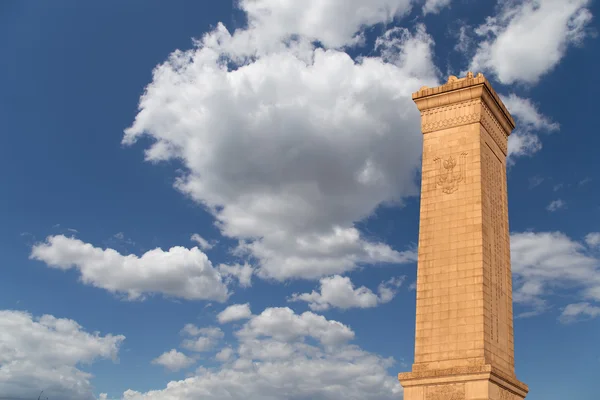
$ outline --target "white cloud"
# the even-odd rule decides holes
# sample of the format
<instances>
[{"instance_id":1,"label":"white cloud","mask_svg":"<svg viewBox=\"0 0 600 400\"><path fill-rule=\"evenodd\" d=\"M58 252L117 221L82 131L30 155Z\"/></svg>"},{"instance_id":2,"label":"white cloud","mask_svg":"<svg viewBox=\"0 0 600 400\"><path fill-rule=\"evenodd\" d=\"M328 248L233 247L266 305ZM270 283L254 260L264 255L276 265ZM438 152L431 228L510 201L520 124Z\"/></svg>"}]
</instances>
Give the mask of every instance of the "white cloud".
<instances>
[{"instance_id":1,"label":"white cloud","mask_svg":"<svg viewBox=\"0 0 600 400\"><path fill-rule=\"evenodd\" d=\"M422 11L424 15L425 15L429 13L435 14L439 13L441 9L450 5L451 1L452 0L426 0L424 5L423 6Z\"/></svg>"},{"instance_id":2,"label":"white cloud","mask_svg":"<svg viewBox=\"0 0 600 400\"><path fill-rule=\"evenodd\" d=\"M317 340L324 345L337 345L342 344L354 338L354 332L348 327L336 321L330 321L319 315L310 312L306 312L300 315L295 314L294 311L286 307L287 308L268 308L259 315L252 318L237 334L239 337L244 338L267 336L279 341L286 342L297 340L299 338L309 336Z\"/></svg>"},{"instance_id":3,"label":"white cloud","mask_svg":"<svg viewBox=\"0 0 600 400\"><path fill-rule=\"evenodd\" d=\"M355 289L353 284L349 278L337 275L332 277L322 278L320 281L320 292L314 291L310 293L297 294L293 294L288 301L304 301L309 303L309 307L315 311L319 311L326 310L332 307L343 309L356 308L370 308L391 301L397 292L397 288L401 285L403 278L394 278L379 285L377 294L368 288L364 286Z\"/></svg>"},{"instance_id":4,"label":"white cloud","mask_svg":"<svg viewBox=\"0 0 600 400\"><path fill-rule=\"evenodd\" d=\"M200 328L192 324L186 324L180 333L183 334L191 336L195 336L200 335Z\"/></svg>"},{"instance_id":5,"label":"white cloud","mask_svg":"<svg viewBox=\"0 0 600 400\"><path fill-rule=\"evenodd\" d=\"M550 202L548 206L545 208L550 212L554 212L560 209L562 209L566 207L566 203L561 199L557 199Z\"/></svg>"},{"instance_id":6,"label":"white cloud","mask_svg":"<svg viewBox=\"0 0 600 400\"><path fill-rule=\"evenodd\" d=\"M476 29L476 33L483 38L472 61L469 69L475 71L492 72L501 83L510 84L517 82L528 83L535 83L558 64L570 46L580 44L587 34L586 28L593 17L588 7L590 0L500 0L498 15L487 19L485 23Z\"/></svg>"},{"instance_id":7,"label":"white cloud","mask_svg":"<svg viewBox=\"0 0 600 400\"><path fill-rule=\"evenodd\" d=\"M174 372L181 370L190 366L195 362L195 360L176 350L173 349L169 351L164 353L152 361L152 364L160 365Z\"/></svg>"},{"instance_id":8,"label":"white cloud","mask_svg":"<svg viewBox=\"0 0 600 400\"><path fill-rule=\"evenodd\" d=\"M235 352L232 348L228 347L222 349L215 355L215 359L220 362L226 362L228 361L234 356Z\"/></svg>"},{"instance_id":9,"label":"white cloud","mask_svg":"<svg viewBox=\"0 0 600 400\"><path fill-rule=\"evenodd\" d=\"M207 327L199 328L192 324L186 324L180 333L192 336L197 336L201 335L214 338L222 338L224 335L223 331L217 327Z\"/></svg>"},{"instance_id":10,"label":"white cloud","mask_svg":"<svg viewBox=\"0 0 600 400\"><path fill-rule=\"evenodd\" d=\"M102 249L73 238L58 235L48 237L46 242L37 244L32 248L31 258L45 262L48 266L64 270L75 268L80 272L82 282L107 290L112 293L125 293L130 300L138 300L155 293L192 300L205 300L226 301L230 294L220 274L212 265L205 254L195 247L191 249L176 246L165 252L158 248L147 252L140 257L133 255L123 255L112 249Z\"/></svg>"},{"instance_id":11,"label":"white cloud","mask_svg":"<svg viewBox=\"0 0 600 400\"><path fill-rule=\"evenodd\" d=\"M192 241L196 242L202 250L209 250L213 248L214 247L214 243L209 242L201 236L198 234L193 234L190 239Z\"/></svg>"},{"instance_id":12,"label":"white cloud","mask_svg":"<svg viewBox=\"0 0 600 400\"><path fill-rule=\"evenodd\" d=\"M538 108L538 106L531 101L531 99L522 98L513 93L507 96L502 96L502 101L505 105L511 114L517 121L519 128L529 131L543 131L552 132L560 129L560 125L541 113Z\"/></svg>"},{"instance_id":13,"label":"white cloud","mask_svg":"<svg viewBox=\"0 0 600 400\"><path fill-rule=\"evenodd\" d=\"M359 31L365 26L374 25L381 22L391 22L394 17L398 17L409 12L411 8L411 0L307 0L300 2L272 0L241 0L240 7L247 15L251 29L243 33L254 38L252 45L259 49L266 48L268 43L271 47L293 35L297 35L311 41L320 41L324 46L335 48L356 43L360 39Z\"/></svg>"},{"instance_id":14,"label":"white cloud","mask_svg":"<svg viewBox=\"0 0 600 400\"><path fill-rule=\"evenodd\" d=\"M545 181L545 178L537 175L529 178L529 189L532 189L539 186L540 185Z\"/></svg>"},{"instance_id":15,"label":"white cloud","mask_svg":"<svg viewBox=\"0 0 600 400\"><path fill-rule=\"evenodd\" d=\"M397 290L402 284L404 282L405 276L401 276L399 277L395 277L383 282L378 286L379 300L382 303L386 303L391 301L397 294Z\"/></svg>"},{"instance_id":16,"label":"white cloud","mask_svg":"<svg viewBox=\"0 0 600 400\"><path fill-rule=\"evenodd\" d=\"M454 50L462 53L466 53L473 46L474 40L471 33L472 31L472 27L463 23L462 22L457 32L455 33L457 41L456 46L455 44Z\"/></svg>"},{"instance_id":17,"label":"white cloud","mask_svg":"<svg viewBox=\"0 0 600 400\"><path fill-rule=\"evenodd\" d=\"M8 310L0 310L0 393L4 396L19 398L36 398L42 388L46 397L70 400L82 399L93 400L92 387L90 383L91 374L80 369L80 364L90 364L99 359L112 359L116 362L119 348L125 337L121 335L101 335L97 333L89 333L73 320L59 318L49 315L36 318L25 312Z\"/></svg>"},{"instance_id":18,"label":"white cloud","mask_svg":"<svg viewBox=\"0 0 600 400\"><path fill-rule=\"evenodd\" d=\"M509 136L508 145L508 160L509 164L513 163L515 157L531 156L542 148L541 142L538 136L532 133L517 130Z\"/></svg>"},{"instance_id":19,"label":"white cloud","mask_svg":"<svg viewBox=\"0 0 600 400\"><path fill-rule=\"evenodd\" d=\"M209 327L199 328L192 324L186 324L181 333L194 337L191 339L186 339L182 342L181 347L194 352L206 352L215 348L224 335L223 331L217 327Z\"/></svg>"},{"instance_id":20,"label":"white cloud","mask_svg":"<svg viewBox=\"0 0 600 400\"><path fill-rule=\"evenodd\" d=\"M252 276L255 272L253 268L248 264L241 265L239 264L230 265L220 264L218 267L219 272L227 279L228 283L230 282L231 278L235 278L238 282L240 287L250 287L252 283Z\"/></svg>"},{"instance_id":21,"label":"white cloud","mask_svg":"<svg viewBox=\"0 0 600 400\"><path fill-rule=\"evenodd\" d=\"M515 279L513 296L515 301L533 307L533 311L526 314L532 315L548 308L547 303L548 297L560 290L570 290L577 298L600 302L600 260L594 255L594 251L584 244L573 240L564 234L559 232L524 233L512 233L511 238L511 250L512 268ZM566 309L571 311L578 309L574 306Z\"/></svg>"},{"instance_id":22,"label":"white cloud","mask_svg":"<svg viewBox=\"0 0 600 400\"><path fill-rule=\"evenodd\" d=\"M422 142L419 113L411 99L411 93L423 85L436 86L432 54L433 41L421 25L413 32L396 28L377 42L389 63L372 56L355 61L343 51L316 49L296 41L258 53L257 41L248 38L261 32L295 32L310 38L314 35L332 46L348 41L361 24L397 13L397 1L318 1L295 6L292 2L243 2L241 7L250 10L250 30L238 30L232 36L222 24L198 41L196 49L174 52L168 61L155 69L153 81L140 101L140 110L132 126L126 130L123 143L132 144L145 134L155 141L145 153L148 162L176 159L183 161L185 173L176 183L177 188L207 208L215 217L222 234L240 241L236 254L251 257L258 262L257 276L279 280L298 278L315 279L352 270L359 264L414 262L415 251L398 252L386 244L366 240L353 224L368 216L382 203L402 202L403 197L417 195L415 173L419 167ZM319 14L339 7L356 16L355 23L336 14ZM257 8L272 7L259 18ZM243 63L232 70L225 62Z\"/></svg>"},{"instance_id":23,"label":"white cloud","mask_svg":"<svg viewBox=\"0 0 600 400\"><path fill-rule=\"evenodd\" d=\"M208 400L228 399L261 400L297 399L330 400L342 398L352 400L391 400L401 397L402 390L396 377L387 373L387 369L393 365L393 359L386 359L367 352L347 342L354 337L354 331L337 321L331 321L311 313L298 315L288 308L269 308L246 323L235 335L239 339L237 350L226 346L220 353L219 360L223 363L220 367L199 369L196 375L184 380L170 382L165 389L142 393L129 390L124 393L124 400L174 400L184 398L200 398ZM310 345L310 339L317 342Z\"/></svg>"},{"instance_id":24,"label":"white cloud","mask_svg":"<svg viewBox=\"0 0 600 400\"><path fill-rule=\"evenodd\" d=\"M592 247L592 248L600 246L600 232L594 232L587 235L586 234L585 240L588 246Z\"/></svg>"},{"instance_id":25,"label":"white cloud","mask_svg":"<svg viewBox=\"0 0 600 400\"><path fill-rule=\"evenodd\" d=\"M594 318L600 316L600 307L596 306L586 302L581 302L583 303L570 304L564 308L559 319L564 323L568 323L573 322L582 317Z\"/></svg>"},{"instance_id":26,"label":"white cloud","mask_svg":"<svg viewBox=\"0 0 600 400\"><path fill-rule=\"evenodd\" d=\"M414 33L405 28L398 27L390 28L381 36L376 39L375 44L375 49L379 51L382 60L395 65L403 71L403 73L413 76L417 76L432 77L436 76L439 72L433 61L433 53L432 49L435 43L432 37L427 33L426 26L421 23L415 26Z\"/></svg>"},{"instance_id":27,"label":"white cloud","mask_svg":"<svg viewBox=\"0 0 600 400\"><path fill-rule=\"evenodd\" d=\"M210 351L216 347L218 341L213 338L201 336L197 338L191 339L187 339L182 342L181 347L188 350L196 352L206 352Z\"/></svg>"},{"instance_id":28,"label":"white cloud","mask_svg":"<svg viewBox=\"0 0 600 400\"><path fill-rule=\"evenodd\" d=\"M548 133L557 131L561 128L558 123L554 122L548 117L544 115L539 111L537 106L529 99L522 98L512 93L507 96L501 96L503 102L516 121L517 126L514 132L509 136L508 149L509 162L512 163L515 157L532 155L541 149L542 145L537 133L538 132Z\"/></svg>"},{"instance_id":29,"label":"white cloud","mask_svg":"<svg viewBox=\"0 0 600 400\"><path fill-rule=\"evenodd\" d=\"M580 181L579 181L578 185L581 186L585 185L591 181L592 179L589 177L587 177L585 178Z\"/></svg>"},{"instance_id":30,"label":"white cloud","mask_svg":"<svg viewBox=\"0 0 600 400\"><path fill-rule=\"evenodd\" d=\"M218 322L222 324L238 320L249 319L252 315L249 303L244 304L238 304L232 305L228 307L217 315Z\"/></svg>"}]
</instances>

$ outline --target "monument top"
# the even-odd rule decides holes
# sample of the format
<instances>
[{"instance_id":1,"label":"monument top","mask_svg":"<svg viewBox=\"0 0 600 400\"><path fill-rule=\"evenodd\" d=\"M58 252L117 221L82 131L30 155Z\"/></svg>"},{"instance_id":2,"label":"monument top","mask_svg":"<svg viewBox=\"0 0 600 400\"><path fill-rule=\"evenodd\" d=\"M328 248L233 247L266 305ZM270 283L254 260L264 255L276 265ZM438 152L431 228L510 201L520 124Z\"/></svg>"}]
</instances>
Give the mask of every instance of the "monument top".
<instances>
[{"instance_id":1,"label":"monument top","mask_svg":"<svg viewBox=\"0 0 600 400\"><path fill-rule=\"evenodd\" d=\"M466 77L461 78L451 75L446 83L440 86L432 88L425 86L421 87L418 91L412 94L412 99L417 105L420 111L444 106L459 102L466 101L478 98L482 98L490 109L494 110L494 113L505 127L508 134L514 129L515 125L514 120L496 92L482 73L478 73L475 77L472 72L468 72Z\"/></svg>"}]
</instances>

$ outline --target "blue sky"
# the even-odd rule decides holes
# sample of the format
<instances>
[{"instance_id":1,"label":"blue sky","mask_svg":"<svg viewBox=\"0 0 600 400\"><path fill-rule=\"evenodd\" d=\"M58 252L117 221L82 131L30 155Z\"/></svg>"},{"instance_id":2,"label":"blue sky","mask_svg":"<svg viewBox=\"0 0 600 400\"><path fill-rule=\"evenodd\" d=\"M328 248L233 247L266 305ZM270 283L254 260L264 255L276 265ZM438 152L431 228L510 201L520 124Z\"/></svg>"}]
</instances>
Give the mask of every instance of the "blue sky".
<instances>
[{"instance_id":1,"label":"blue sky","mask_svg":"<svg viewBox=\"0 0 600 400\"><path fill-rule=\"evenodd\" d=\"M402 399L396 373L410 370L413 356L419 179L421 140L419 114L409 95L423 85L434 86L469 70L487 75L518 123L510 140L508 182L515 307L516 375L530 387L529 399L597 399L600 362L600 185L595 93L599 88L598 2L583 0L352 0L314 0L295 3L270 0L216 1L8 1L0 3L0 298L0 397L36 398L41 390L51 399L337 399Z\"/></svg>"}]
</instances>

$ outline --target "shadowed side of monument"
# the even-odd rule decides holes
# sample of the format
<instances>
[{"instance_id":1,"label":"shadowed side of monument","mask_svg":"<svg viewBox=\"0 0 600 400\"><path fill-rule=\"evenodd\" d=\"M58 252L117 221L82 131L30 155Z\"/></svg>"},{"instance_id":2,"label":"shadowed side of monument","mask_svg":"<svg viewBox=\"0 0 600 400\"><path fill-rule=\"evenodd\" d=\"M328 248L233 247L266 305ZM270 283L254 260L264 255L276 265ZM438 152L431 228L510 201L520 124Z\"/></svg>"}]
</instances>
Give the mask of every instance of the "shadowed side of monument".
<instances>
[{"instance_id":1,"label":"shadowed side of monument","mask_svg":"<svg viewBox=\"0 0 600 400\"><path fill-rule=\"evenodd\" d=\"M510 400L524 399L529 389L515 377L512 295L506 173L507 139L515 126L514 121L498 96L483 75L469 73L462 79L451 76L446 84L435 88L424 87L412 96L421 113L423 139L422 183L418 255L415 357L412 372L398 374L406 400Z\"/></svg>"}]
</instances>

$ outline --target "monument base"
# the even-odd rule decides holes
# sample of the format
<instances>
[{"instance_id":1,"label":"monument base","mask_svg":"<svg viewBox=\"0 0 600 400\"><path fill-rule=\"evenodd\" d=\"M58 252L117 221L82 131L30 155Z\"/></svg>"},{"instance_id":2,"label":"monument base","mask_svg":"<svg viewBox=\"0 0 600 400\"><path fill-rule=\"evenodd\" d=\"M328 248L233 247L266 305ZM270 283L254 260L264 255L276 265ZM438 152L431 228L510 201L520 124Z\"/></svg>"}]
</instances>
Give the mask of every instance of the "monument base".
<instances>
[{"instance_id":1,"label":"monument base","mask_svg":"<svg viewBox=\"0 0 600 400\"><path fill-rule=\"evenodd\" d=\"M400 373L398 377L404 389L404 400L524 400L528 392L528 386L515 378L502 373L496 370L489 365L476 366L462 367L443 370L431 370L415 372Z\"/></svg>"}]
</instances>

